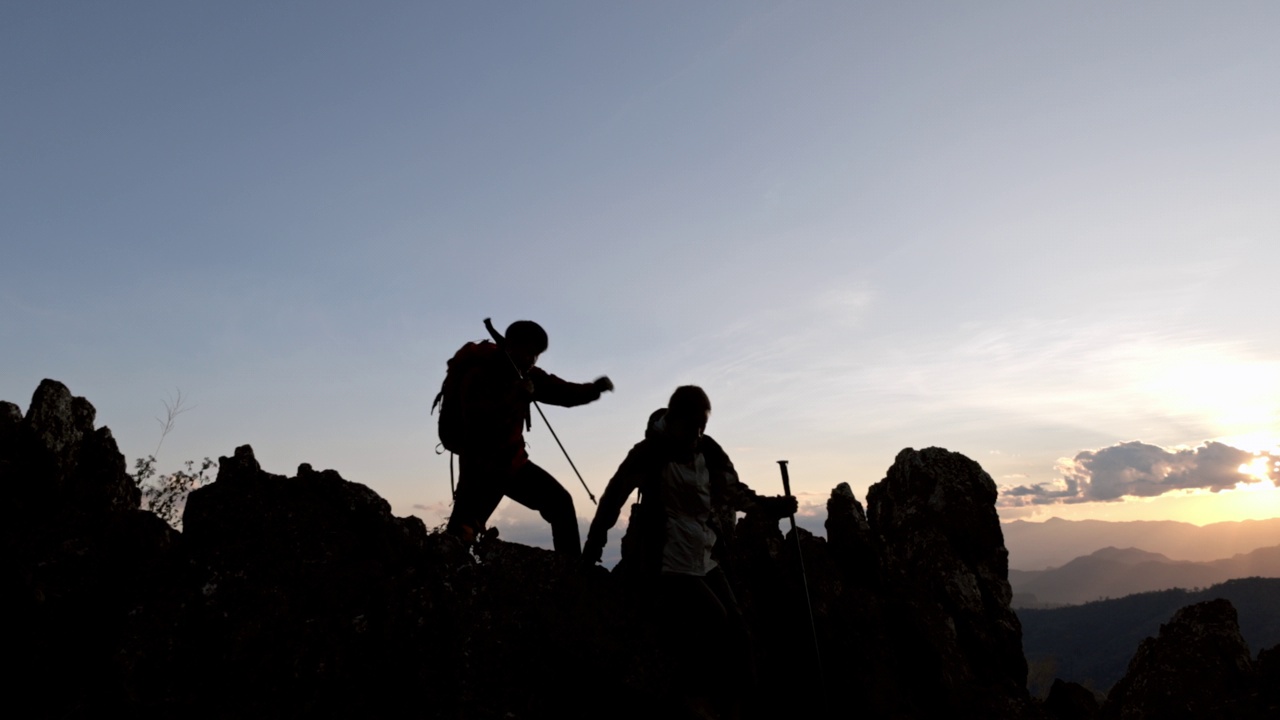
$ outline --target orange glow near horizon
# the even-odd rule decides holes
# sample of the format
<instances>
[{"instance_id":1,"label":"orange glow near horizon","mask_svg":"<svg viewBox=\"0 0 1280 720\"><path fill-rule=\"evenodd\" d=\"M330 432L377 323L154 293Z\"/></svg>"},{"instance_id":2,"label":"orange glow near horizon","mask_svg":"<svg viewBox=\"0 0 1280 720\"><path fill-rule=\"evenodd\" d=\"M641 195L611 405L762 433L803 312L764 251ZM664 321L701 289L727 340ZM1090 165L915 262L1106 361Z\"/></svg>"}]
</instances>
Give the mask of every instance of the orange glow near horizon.
<instances>
[{"instance_id":1,"label":"orange glow near horizon","mask_svg":"<svg viewBox=\"0 0 1280 720\"><path fill-rule=\"evenodd\" d=\"M1003 521L1021 520L1039 522L1054 518L1070 520L1100 520L1117 522L1170 520L1203 526L1212 523L1280 518L1280 434L1273 422L1263 425L1264 429L1216 437L1211 440L1254 453L1254 458L1238 466L1240 479L1233 488L1217 492L1201 489L1169 492L1156 497L1127 497L1119 501L998 508Z\"/></svg>"},{"instance_id":2,"label":"orange glow near horizon","mask_svg":"<svg viewBox=\"0 0 1280 720\"><path fill-rule=\"evenodd\" d=\"M1189 523L1201 526L1221 522L1270 519L1280 517L1280 488L1267 479L1248 483L1241 482L1235 489L1218 492L1200 491L1184 493L1172 493L1153 498L1131 498L1116 502L1099 502L1065 505L1041 506L1035 515L1008 512L1010 508L999 508L1004 520L1019 519L1036 522L1056 517L1069 520L1142 521L1170 520Z\"/></svg>"}]
</instances>

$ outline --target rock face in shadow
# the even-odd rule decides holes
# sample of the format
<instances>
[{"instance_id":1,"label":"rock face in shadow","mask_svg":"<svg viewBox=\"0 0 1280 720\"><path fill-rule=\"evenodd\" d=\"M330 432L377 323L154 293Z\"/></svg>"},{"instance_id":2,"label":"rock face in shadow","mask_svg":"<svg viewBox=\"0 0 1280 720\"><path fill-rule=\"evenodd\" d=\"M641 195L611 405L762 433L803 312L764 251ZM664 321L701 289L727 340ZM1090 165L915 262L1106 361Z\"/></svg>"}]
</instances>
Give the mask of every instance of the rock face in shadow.
<instances>
[{"instance_id":1,"label":"rock face in shadow","mask_svg":"<svg viewBox=\"0 0 1280 720\"><path fill-rule=\"evenodd\" d=\"M1124 677L1112 688L1103 707L1102 717L1110 718L1214 718L1267 717L1259 713L1257 676L1248 647L1240 633L1235 609L1228 600L1218 599L1184 607L1167 623L1162 625L1158 637L1145 639L1138 648Z\"/></svg>"},{"instance_id":2,"label":"rock face in shadow","mask_svg":"<svg viewBox=\"0 0 1280 720\"><path fill-rule=\"evenodd\" d=\"M1259 652L1255 667L1259 689L1258 706L1260 716L1272 718L1280 717L1280 645Z\"/></svg>"},{"instance_id":3,"label":"rock face in shadow","mask_svg":"<svg viewBox=\"0 0 1280 720\"><path fill-rule=\"evenodd\" d=\"M885 477L868 492L869 516L845 483L836 487L828 502L827 541L799 529L799 549L792 533L783 539L776 528L748 517L739 523L733 566L735 583L764 652L761 672L797 687L814 687L820 676L826 694L809 693L813 705L801 707L810 714L834 713L854 695L863 711L874 717L1020 717L1034 711L1026 690L1026 663L1022 653L1020 624L1009 606L1006 552L994 506L996 491L992 479L971 459L937 448L902 450ZM800 573L801 554L806 568L821 661L820 675ZM795 658L788 664L770 665L770 659Z\"/></svg>"},{"instance_id":4,"label":"rock face in shadow","mask_svg":"<svg viewBox=\"0 0 1280 720\"><path fill-rule=\"evenodd\" d=\"M45 379L36 390L25 417L13 403L0 403L0 486L5 490L5 521L0 529L3 546L3 600L9 614L2 645L9 654L6 672L12 687L38 701L17 706L46 709L50 715L78 715L130 706L131 698L113 660L129 639L131 616L156 588L166 586L181 560L175 546L181 536L153 514L139 510L140 493L125 469L125 463L108 428L94 429L95 409L83 398L73 396L63 384Z\"/></svg>"},{"instance_id":5,"label":"rock face in shadow","mask_svg":"<svg viewBox=\"0 0 1280 720\"><path fill-rule=\"evenodd\" d=\"M1043 704L1043 709L1046 715L1054 720L1090 720L1097 717L1100 708L1097 698L1091 690L1079 684L1055 679Z\"/></svg>"},{"instance_id":6,"label":"rock face in shadow","mask_svg":"<svg viewBox=\"0 0 1280 720\"><path fill-rule=\"evenodd\" d=\"M125 462L108 427L94 429L96 411L85 398L73 396L64 384L45 379L35 391L25 418L15 404L5 402L0 410L0 438L10 450L0 462L0 472L19 477L41 477L41 483L6 485L18 510L47 514L99 516L106 512L137 510L141 494L126 471Z\"/></svg>"},{"instance_id":7,"label":"rock face in shadow","mask_svg":"<svg viewBox=\"0 0 1280 720\"><path fill-rule=\"evenodd\" d=\"M492 533L473 548L427 530L419 519L394 517L388 504L368 487L303 464L292 478L264 472L247 445L220 460L217 481L190 494L181 534L138 506L138 493L107 428L93 428L94 408L53 381L44 382L25 416L13 403L0 404L0 480L9 492L9 520L3 531L5 601L17 613L4 638L17 701L35 716L277 717L416 716L431 718L660 718L673 682L664 663L652 608L617 573L582 573L549 551L504 542ZM1044 717L1041 707L1027 697L1018 623L1009 606L1005 551L994 509L995 487L977 464L959 455L934 448L903 451L869 494L867 513L845 483L830 493L826 540L801 530L784 536L777 523L748 515L739 522L725 561L752 633L756 676L744 698L745 717ZM1130 704L1150 701L1137 690L1127 690ZM1275 675L1274 654L1257 664Z\"/></svg>"},{"instance_id":8,"label":"rock face in shadow","mask_svg":"<svg viewBox=\"0 0 1280 720\"><path fill-rule=\"evenodd\" d=\"M198 678L168 690L175 704L195 697L206 698L228 716L384 716L409 711L428 717L593 717L600 697L635 698L662 685L646 676L645 664L654 661L645 628L607 578L585 578L552 553L487 537L473 552L448 535L429 534L419 518L394 518L387 503L365 486L344 480L334 471L317 472L304 464L292 478L262 472L249 446L241 446L232 457L221 459L217 481L190 494L184 515L184 535L194 563L205 570L198 597L191 598L177 624L186 649L175 665L199 668Z\"/></svg>"},{"instance_id":9,"label":"rock face in shadow","mask_svg":"<svg viewBox=\"0 0 1280 720\"><path fill-rule=\"evenodd\" d=\"M1025 697L1027 667L1021 646L1021 625L1010 607L1012 595L1008 579L1008 557L995 507L997 491L993 480L977 463L962 455L934 447L919 451L905 450L898 455L886 478L868 490L869 520L879 541L881 566L888 583L902 595L911 616L905 620L922 642L918 649L921 665L935 674L927 683L946 698L945 705L985 716L1008 716Z\"/></svg>"}]
</instances>

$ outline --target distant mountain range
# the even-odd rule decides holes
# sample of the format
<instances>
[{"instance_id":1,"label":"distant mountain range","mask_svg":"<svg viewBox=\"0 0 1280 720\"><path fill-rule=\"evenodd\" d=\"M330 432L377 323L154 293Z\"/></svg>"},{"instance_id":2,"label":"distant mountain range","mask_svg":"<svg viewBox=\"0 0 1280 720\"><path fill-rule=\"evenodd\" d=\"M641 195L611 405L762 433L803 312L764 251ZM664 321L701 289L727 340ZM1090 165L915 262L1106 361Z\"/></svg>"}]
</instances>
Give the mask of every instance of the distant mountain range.
<instances>
[{"instance_id":1,"label":"distant mountain range","mask_svg":"<svg viewBox=\"0 0 1280 720\"><path fill-rule=\"evenodd\" d=\"M1208 587L1234 578L1255 577L1280 578L1280 544L1222 559L1205 562L1173 560L1163 554L1132 548L1107 547L1074 559L1060 567L1037 571L1009 570L1009 579L1014 594L1013 607L1043 607L1051 605L1074 604L1174 588L1190 589Z\"/></svg>"},{"instance_id":2,"label":"distant mountain range","mask_svg":"<svg viewBox=\"0 0 1280 720\"><path fill-rule=\"evenodd\" d=\"M1238 614L1241 633L1255 656L1259 650L1276 646L1280 641L1280 578L1248 578L1232 580L1200 591L1170 590L1137 594L1121 598L1056 609L1017 609L1022 626L1024 651L1030 667L1029 686L1033 694L1042 695L1055 677L1079 683L1105 693L1124 673L1140 642L1145 638L1157 635L1160 625L1169 621L1177 610L1191 604L1217 598L1230 599Z\"/></svg>"},{"instance_id":3,"label":"distant mountain range","mask_svg":"<svg viewBox=\"0 0 1280 720\"><path fill-rule=\"evenodd\" d=\"M1170 559L1203 562L1221 559L1280 544L1280 518L1218 523L1202 526L1172 521L1144 521L1122 522L1091 520L1073 521L1055 518L1042 522L1015 521L1001 525L1012 570L1040 570L1062 566L1076 558L1089 555L1105 548L1142 548Z\"/></svg>"}]
</instances>

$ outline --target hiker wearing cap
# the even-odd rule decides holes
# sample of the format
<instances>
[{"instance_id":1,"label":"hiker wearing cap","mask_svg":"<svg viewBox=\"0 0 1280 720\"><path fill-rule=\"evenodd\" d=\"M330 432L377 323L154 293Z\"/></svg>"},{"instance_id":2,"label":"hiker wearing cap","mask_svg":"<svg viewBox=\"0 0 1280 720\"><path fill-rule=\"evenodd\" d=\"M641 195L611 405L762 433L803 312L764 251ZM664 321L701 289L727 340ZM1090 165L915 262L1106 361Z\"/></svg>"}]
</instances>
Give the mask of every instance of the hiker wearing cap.
<instances>
[{"instance_id":1,"label":"hiker wearing cap","mask_svg":"<svg viewBox=\"0 0 1280 720\"><path fill-rule=\"evenodd\" d=\"M718 442L703 434L712 408L704 390L690 385L677 388L666 407L651 414L643 441L634 446L606 487L587 536L581 561L588 567L600 561L607 535L632 492L639 489L641 499L632 509L631 520L622 543L621 569L650 591L667 637L664 642L685 686L680 690L686 700L712 699L728 714L743 685L753 674L747 629L719 560L720 538L732 530L737 511L756 513L776 521L794 512L797 506L793 496L760 496L740 481L732 463Z\"/></svg>"},{"instance_id":2,"label":"hiker wearing cap","mask_svg":"<svg viewBox=\"0 0 1280 720\"><path fill-rule=\"evenodd\" d=\"M458 455L460 468L452 513L446 530L470 543L485 529L488 519L504 496L536 511L550 523L555 551L576 559L580 552L580 538L572 496L547 472L529 460L523 434L530 424L530 402L570 407L591 403L614 386L606 376L589 383L572 383L548 373L535 365L549 344L545 330L535 322L524 320L509 325L501 345L488 341L466 344L449 362L448 374L437 401L441 403L440 434L443 447Z\"/></svg>"}]
</instances>

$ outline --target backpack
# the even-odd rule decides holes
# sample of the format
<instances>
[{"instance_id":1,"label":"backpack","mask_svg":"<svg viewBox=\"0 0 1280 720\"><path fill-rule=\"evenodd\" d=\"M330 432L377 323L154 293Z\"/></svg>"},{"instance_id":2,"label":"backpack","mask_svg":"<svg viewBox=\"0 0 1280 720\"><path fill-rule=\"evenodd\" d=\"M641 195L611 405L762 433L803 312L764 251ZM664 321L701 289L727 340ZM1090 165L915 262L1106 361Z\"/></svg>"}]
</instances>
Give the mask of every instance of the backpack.
<instances>
[{"instance_id":1,"label":"backpack","mask_svg":"<svg viewBox=\"0 0 1280 720\"><path fill-rule=\"evenodd\" d=\"M434 399L431 410L433 414L439 407L438 435L442 448L454 454L460 454L465 443L465 430L463 423L461 404L461 393L463 380L470 370L481 364L492 352L495 347L491 341L486 340L479 342L467 342L447 363L446 376L439 392Z\"/></svg>"}]
</instances>

